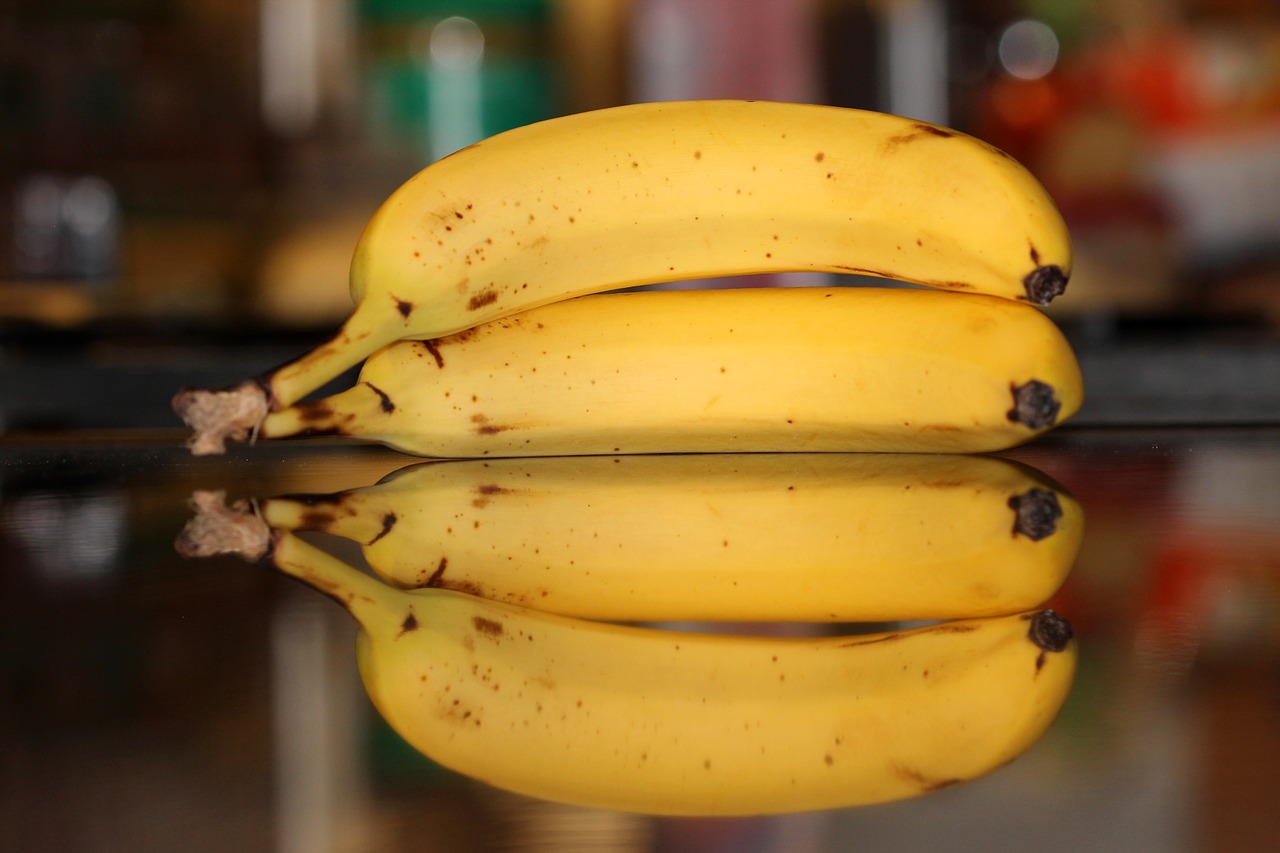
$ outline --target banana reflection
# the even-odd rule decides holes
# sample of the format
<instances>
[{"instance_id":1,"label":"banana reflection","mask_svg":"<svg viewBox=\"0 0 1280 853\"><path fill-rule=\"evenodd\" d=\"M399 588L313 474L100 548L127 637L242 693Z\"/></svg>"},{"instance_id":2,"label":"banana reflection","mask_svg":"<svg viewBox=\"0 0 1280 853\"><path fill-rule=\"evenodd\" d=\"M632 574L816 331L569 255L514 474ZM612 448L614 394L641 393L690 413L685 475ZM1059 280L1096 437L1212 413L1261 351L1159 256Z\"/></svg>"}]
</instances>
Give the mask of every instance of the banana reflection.
<instances>
[{"instance_id":1,"label":"banana reflection","mask_svg":"<svg viewBox=\"0 0 1280 853\"><path fill-rule=\"evenodd\" d=\"M964 455L850 454L743 454L549 458L428 462L406 467L373 486L333 494L277 497L261 502L261 517L272 529L322 531L360 542L367 562L383 579L403 588L440 587L577 617L629 621L879 621L993 616L1034 608L1053 596L1074 563L1083 533L1082 509L1064 489L1033 469L1000 458Z\"/></svg>"},{"instance_id":2,"label":"banana reflection","mask_svg":"<svg viewBox=\"0 0 1280 853\"><path fill-rule=\"evenodd\" d=\"M367 692L385 719L410 745L446 767L496 787L547 800L648 814L749 815L846 807L907 798L983 776L1029 749L1056 718L1074 679L1078 651L1067 622L1043 606L1065 579L1080 546L1084 521L1077 501L1041 473L1004 459L974 456L748 454L427 462L409 466L373 486L324 495L284 496L226 507L221 497L203 492L177 547L187 555L233 552L264 560L339 601L361 625L356 657ZM630 621L927 621L923 627L861 635L771 636L670 630L617 624ZM294 531L323 531L359 542L378 579L299 538Z\"/></svg>"},{"instance_id":3,"label":"banana reflection","mask_svg":"<svg viewBox=\"0 0 1280 853\"><path fill-rule=\"evenodd\" d=\"M414 747L447 767L494 786L547 800L649 814L746 815L845 807L912 797L976 778L1009 762L1036 741L1057 715L1073 681L1078 653L1068 624L1050 610L946 622L910 630L848 637L790 638L667 631L576 619L442 589L399 590L347 565L289 533L275 533L270 557L276 566L340 601L361 625L357 648L360 673L372 701L391 726Z\"/></svg>"}]
</instances>

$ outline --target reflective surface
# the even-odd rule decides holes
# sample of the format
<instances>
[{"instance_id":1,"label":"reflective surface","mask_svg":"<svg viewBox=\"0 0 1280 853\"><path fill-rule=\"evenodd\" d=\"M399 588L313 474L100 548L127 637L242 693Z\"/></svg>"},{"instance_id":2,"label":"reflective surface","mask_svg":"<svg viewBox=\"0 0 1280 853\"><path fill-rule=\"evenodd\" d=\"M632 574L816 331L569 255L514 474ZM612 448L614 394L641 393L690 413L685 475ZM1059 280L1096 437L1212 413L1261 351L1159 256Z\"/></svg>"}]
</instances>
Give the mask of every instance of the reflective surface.
<instances>
[{"instance_id":1,"label":"reflective surface","mask_svg":"<svg viewBox=\"0 0 1280 853\"><path fill-rule=\"evenodd\" d=\"M1078 562L1052 603L1074 623L1081 646L1081 667L1069 702L1051 730L1026 754L984 779L889 805L770 818L656 819L560 806L503 793L440 769L400 743L371 709L355 674L352 620L331 601L268 569L228 557L183 561L172 549L195 489L225 489L233 499L365 487L414 461L385 450L320 444L258 445L219 459L192 459L175 436L0 439L0 715L8 744L0 758L0 848L36 851L128 850L377 851L542 849L887 851L908 849L1189 851L1267 849L1280 827L1272 808L1280 770L1280 429L1230 430L1065 430L1008 454L1059 481L1085 507L1086 531Z\"/></svg>"}]
</instances>

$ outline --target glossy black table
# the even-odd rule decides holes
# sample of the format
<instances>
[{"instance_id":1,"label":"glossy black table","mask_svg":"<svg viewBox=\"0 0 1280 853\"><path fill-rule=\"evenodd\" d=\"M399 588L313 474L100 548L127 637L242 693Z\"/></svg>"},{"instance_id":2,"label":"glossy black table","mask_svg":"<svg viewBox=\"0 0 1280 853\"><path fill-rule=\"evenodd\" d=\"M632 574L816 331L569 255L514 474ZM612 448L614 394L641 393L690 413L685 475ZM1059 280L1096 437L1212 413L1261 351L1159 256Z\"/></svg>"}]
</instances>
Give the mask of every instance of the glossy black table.
<instances>
[{"instance_id":1,"label":"glossy black table","mask_svg":"<svg viewBox=\"0 0 1280 853\"><path fill-rule=\"evenodd\" d=\"M415 460L381 448L320 442L239 447L221 459L192 459L176 433L11 434L0 441L0 849L30 851L450 851L525 849L732 851L1226 851L1271 849L1280 833L1274 802L1280 781L1280 428L1064 429L1008 454L1060 481L1085 507L1087 532L1078 563L1052 604L1071 619L1081 645L1081 666L1070 700L1053 727L1030 751L990 776L895 804L776 817L675 820L574 808L505 793L443 770L404 746L371 709L354 672L352 621L333 603L272 571L232 558L182 560L172 549L193 489L225 489L234 497L333 491L370 484Z\"/></svg>"}]
</instances>

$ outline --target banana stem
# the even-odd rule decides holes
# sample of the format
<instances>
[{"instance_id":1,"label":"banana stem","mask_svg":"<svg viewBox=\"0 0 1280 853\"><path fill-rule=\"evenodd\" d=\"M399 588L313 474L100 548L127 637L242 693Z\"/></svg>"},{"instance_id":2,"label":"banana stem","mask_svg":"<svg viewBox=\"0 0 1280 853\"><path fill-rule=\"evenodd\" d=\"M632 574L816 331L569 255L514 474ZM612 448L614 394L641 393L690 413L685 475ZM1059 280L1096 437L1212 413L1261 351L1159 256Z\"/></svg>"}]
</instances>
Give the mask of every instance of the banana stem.
<instances>
[{"instance_id":1,"label":"banana stem","mask_svg":"<svg viewBox=\"0 0 1280 853\"><path fill-rule=\"evenodd\" d=\"M225 490L197 490L191 496L189 504L194 514L175 540L175 549L185 558L208 557L227 554L233 554L251 562L262 559L271 549L271 531L266 522L257 514L248 500L238 500L228 506Z\"/></svg>"},{"instance_id":2,"label":"banana stem","mask_svg":"<svg viewBox=\"0 0 1280 853\"><path fill-rule=\"evenodd\" d=\"M376 350L401 338L406 332L404 326L394 322L395 312L370 308L368 302L361 302L334 337L297 359L274 369L261 376L224 389L182 389L172 400L172 408L194 432L188 446L194 455L222 455L227 441L251 441L260 436L267 437L261 428L269 413L286 408L362 361Z\"/></svg>"},{"instance_id":3,"label":"banana stem","mask_svg":"<svg viewBox=\"0 0 1280 853\"><path fill-rule=\"evenodd\" d=\"M197 491L192 495L191 504L196 513L174 542L178 553L188 558L233 554L253 563L266 558L282 571L340 602L366 631L386 621L387 615L404 609L403 593L340 560L283 529L277 529L243 499L227 506L225 491Z\"/></svg>"},{"instance_id":4,"label":"banana stem","mask_svg":"<svg viewBox=\"0 0 1280 853\"><path fill-rule=\"evenodd\" d=\"M345 493L314 495L284 495L267 499L260 504L262 519L273 529L293 531L306 530L340 536L362 544L367 544L385 534L396 518L393 512L348 511L344 503Z\"/></svg>"},{"instance_id":5,"label":"banana stem","mask_svg":"<svg viewBox=\"0 0 1280 853\"><path fill-rule=\"evenodd\" d=\"M382 408L382 399L368 384L361 383L325 398L283 407L266 415L260 426L259 437L270 439L341 435L354 436L367 435L370 416Z\"/></svg>"},{"instance_id":6,"label":"banana stem","mask_svg":"<svg viewBox=\"0 0 1280 853\"><path fill-rule=\"evenodd\" d=\"M353 312L333 337L302 356L270 371L261 377L261 383L267 389L270 411L277 411L293 405L307 395L361 362L372 353L404 336L406 326L393 320L401 315L388 306L371 303L368 299L358 302Z\"/></svg>"},{"instance_id":7,"label":"banana stem","mask_svg":"<svg viewBox=\"0 0 1280 853\"><path fill-rule=\"evenodd\" d=\"M332 555L286 531L274 531L270 558L276 568L337 601L350 613L367 633L386 622L389 616L407 608L403 593L340 560Z\"/></svg>"}]
</instances>

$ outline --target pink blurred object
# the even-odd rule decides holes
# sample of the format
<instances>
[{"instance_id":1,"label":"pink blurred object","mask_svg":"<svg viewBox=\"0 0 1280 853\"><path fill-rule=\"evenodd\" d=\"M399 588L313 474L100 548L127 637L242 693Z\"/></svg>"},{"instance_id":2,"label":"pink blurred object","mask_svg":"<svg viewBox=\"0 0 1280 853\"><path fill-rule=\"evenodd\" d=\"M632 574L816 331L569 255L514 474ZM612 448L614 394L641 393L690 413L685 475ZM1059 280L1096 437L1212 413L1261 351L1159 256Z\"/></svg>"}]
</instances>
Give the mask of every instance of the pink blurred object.
<instances>
[{"instance_id":1,"label":"pink blurred object","mask_svg":"<svg viewBox=\"0 0 1280 853\"><path fill-rule=\"evenodd\" d=\"M819 78L815 4L806 0L637 0L632 11L630 95L635 102L721 98L813 102L818 98ZM792 286L811 282L808 274L773 274L675 282L662 288L702 288Z\"/></svg>"}]
</instances>

